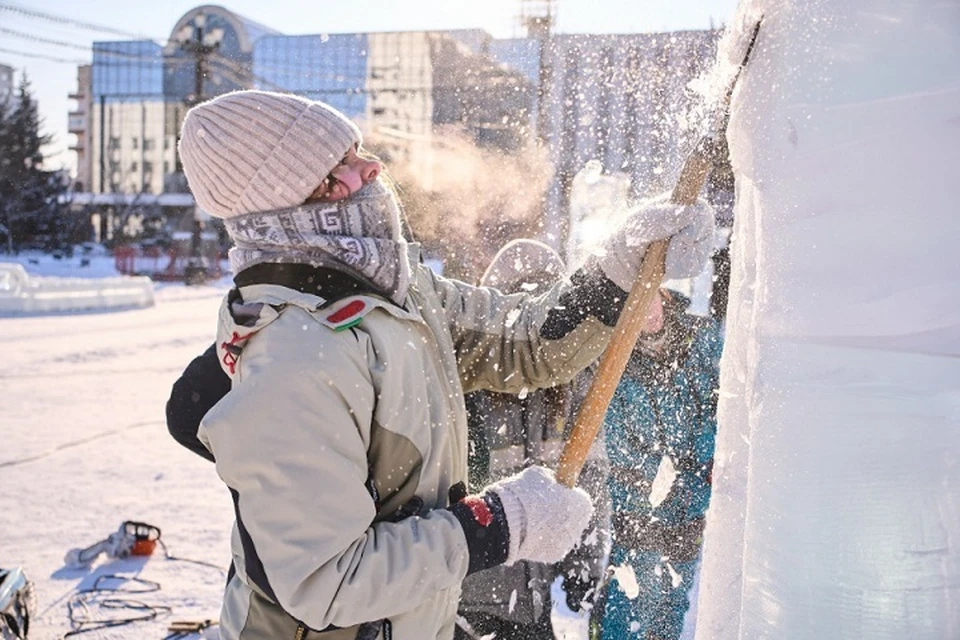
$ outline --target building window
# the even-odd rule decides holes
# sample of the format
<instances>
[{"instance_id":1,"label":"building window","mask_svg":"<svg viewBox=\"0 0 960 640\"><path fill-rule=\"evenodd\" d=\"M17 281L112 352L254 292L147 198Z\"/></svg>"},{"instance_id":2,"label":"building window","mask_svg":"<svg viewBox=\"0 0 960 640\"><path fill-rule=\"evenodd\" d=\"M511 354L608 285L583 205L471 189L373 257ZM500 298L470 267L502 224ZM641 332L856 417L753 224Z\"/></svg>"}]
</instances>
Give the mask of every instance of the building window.
<instances>
[{"instance_id":1,"label":"building window","mask_svg":"<svg viewBox=\"0 0 960 640\"><path fill-rule=\"evenodd\" d=\"M153 172L153 162L149 161L144 161L143 164L143 171L148 174Z\"/></svg>"},{"instance_id":2,"label":"building window","mask_svg":"<svg viewBox=\"0 0 960 640\"><path fill-rule=\"evenodd\" d=\"M134 149L138 149L139 143L139 138L135 137L134 137L130 140L132 140L132 148Z\"/></svg>"},{"instance_id":3,"label":"building window","mask_svg":"<svg viewBox=\"0 0 960 640\"><path fill-rule=\"evenodd\" d=\"M138 169L138 165L137 161L133 161L132 163L131 161L130 170L135 173Z\"/></svg>"},{"instance_id":4,"label":"building window","mask_svg":"<svg viewBox=\"0 0 960 640\"><path fill-rule=\"evenodd\" d=\"M155 147L155 139L144 139L143 146L144 151L152 151Z\"/></svg>"},{"instance_id":5,"label":"building window","mask_svg":"<svg viewBox=\"0 0 960 640\"><path fill-rule=\"evenodd\" d=\"M109 139L108 148L111 150L115 150L120 148L120 137L110 137Z\"/></svg>"}]
</instances>

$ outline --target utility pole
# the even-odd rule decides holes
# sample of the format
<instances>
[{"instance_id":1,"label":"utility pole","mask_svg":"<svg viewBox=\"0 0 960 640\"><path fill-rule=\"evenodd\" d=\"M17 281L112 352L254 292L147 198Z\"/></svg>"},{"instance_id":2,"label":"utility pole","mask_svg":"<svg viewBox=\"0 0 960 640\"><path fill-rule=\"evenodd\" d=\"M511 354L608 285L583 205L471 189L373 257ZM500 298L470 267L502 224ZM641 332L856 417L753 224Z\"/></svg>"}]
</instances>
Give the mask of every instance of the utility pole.
<instances>
[{"instance_id":1,"label":"utility pole","mask_svg":"<svg viewBox=\"0 0 960 640\"><path fill-rule=\"evenodd\" d=\"M552 81L552 68L550 60L551 51L550 44L554 18L552 0L521 0L521 23L527 32L527 37L536 39L538 50L538 71L537 104L537 125L536 129L539 143L545 146L547 142L547 122L550 85Z\"/></svg>"},{"instance_id":2,"label":"utility pole","mask_svg":"<svg viewBox=\"0 0 960 640\"><path fill-rule=\"evenodd\" d=\"M207 17L203 14L199 14L177 34L181 49L194 58L194 83L193 92L185 101L188 108L204 101L203 86L207 71L207 59L218 50L224 34L223 28L216 28L205 31ZM204 226L199 209L195 206L192 230L190 256L184 272L184 280L186 284L202 284L206 280L207 272L202 250L202 234Z\"/></svg>"},{"instance_id":3,"label":"utility pole","mask_svg":"<svg viewBox=\"0 0 960 640\"><path fill-rule=\"evenodd\" d=\"M536 41L538 61L536 101L536 134L537 145L544 150L550 147L550 112L553 81L553 66L554 48L552 40L552 34L555 18L553 0L520 0L520 24L526 31L527 37ZM541 198L540 205L543 224L542 239L549 245L562 252L564 223L553 205L553 188L552 184Z\"/></svg>"}]
</instances>

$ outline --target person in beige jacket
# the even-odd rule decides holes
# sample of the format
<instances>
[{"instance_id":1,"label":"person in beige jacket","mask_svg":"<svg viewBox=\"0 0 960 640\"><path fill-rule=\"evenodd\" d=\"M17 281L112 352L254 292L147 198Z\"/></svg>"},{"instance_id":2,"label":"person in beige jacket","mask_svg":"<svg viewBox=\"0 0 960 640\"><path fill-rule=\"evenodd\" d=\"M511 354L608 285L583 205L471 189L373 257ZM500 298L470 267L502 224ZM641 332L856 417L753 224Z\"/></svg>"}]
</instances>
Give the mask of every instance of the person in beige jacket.
<instances>
[{"instance_id":1,"label":"person in beige jacket","mask_svg":"<svg viewBox=\"0 0 960 640\"><path fill-rule=\"evenodd\" d=\"M576 544L592 513L590 498L581 490L562 487L548 469L535 466L467 495L467 430L463 392L483 388L509 393L566 382L598 356L609 337L647 242L671 236L667 272L699 270L712 242L712 213L704 203L690 208L648 203L633 209L591 266L539 296L509 295L436 276L419 262L418 247L401 236L399 202L380 176L381 164L360 154L361 133L351 121L328 105L285 94L242 90L192 107L184 120L179 151L197 205L223 221L234 244L230 254L236 285L221 305L216 346L204 357L217 359L231 387L204 415L197 433L232 496L236 517L232 540L233 566L224 595L220 636L224 640L290 638L427 640L452 638L461 583L467 574L520 560L557 562ZM201 387L211 380L189 376L183 378Z\"/></svg>"}]
</instances>

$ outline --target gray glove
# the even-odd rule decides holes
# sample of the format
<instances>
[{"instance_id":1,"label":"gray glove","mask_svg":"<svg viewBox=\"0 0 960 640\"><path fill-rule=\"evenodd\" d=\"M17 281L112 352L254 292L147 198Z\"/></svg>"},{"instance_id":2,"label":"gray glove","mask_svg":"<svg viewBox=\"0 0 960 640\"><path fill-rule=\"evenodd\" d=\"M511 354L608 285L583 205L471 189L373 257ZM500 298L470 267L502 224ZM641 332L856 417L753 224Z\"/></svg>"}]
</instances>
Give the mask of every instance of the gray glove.
<instances>
[{"instance_id":1,"label":"gray glove","mask_svg":"<svg viewBox=\"0 0 960 640\"><path fill-rule=\"evenodd\" d=\"M562 560L580 540L593 512L592 502L588 494L580 488L570 489L557 482L553 471L539 466L532 466L515 475L492 484L485 490L497 495L500 499L509 531L509 547L506 564L511 565L519 560L552 563Z\"/></svg>"},{"instance_id":2,"label":"gray glove","mask_svg":"<svg viewBox=\"0 0 960 640\"><path fill-rule=\"evenodd\" d=\"M714 210L705 200L700 199L693 205L677 205L669 203L669 193L653 199L640 202L628 211L622 223L602 244L602 249L597 254L597 262L606 276L623 290L630 291L634 284L647 246L654 241L670 238L666 258L666 279L680 279L696 276L702 271L714 248L715 224Z\"/></svg>"}]
</instances>

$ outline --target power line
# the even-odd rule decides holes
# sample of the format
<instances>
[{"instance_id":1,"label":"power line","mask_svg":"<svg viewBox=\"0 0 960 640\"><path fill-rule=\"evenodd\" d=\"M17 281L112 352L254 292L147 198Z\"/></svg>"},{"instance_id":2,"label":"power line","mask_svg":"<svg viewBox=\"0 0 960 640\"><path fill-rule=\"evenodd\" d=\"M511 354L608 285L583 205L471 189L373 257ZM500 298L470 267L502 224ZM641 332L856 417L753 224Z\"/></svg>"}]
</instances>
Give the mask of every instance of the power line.
<instances>
[{"instance_id":1,"label":"power line","mask_svg":"<svg viewBox=\"0 0 960 640\"><path fill-rule=\"evenodd\" d=\"M160 58L113 50L108 47L113 43L96 43L91 47L69 42L51 39L0 26L0 32L16 37L40 43L70 48L94 53L99 56L122 58L130 60L140 60L167 64L187 62L164 56ZM134 38L138 41L147 41L165 47L164 43L152 38L102 25L80 21L66 17L16 6L0 2L0 11L9 11L29 17L91 30ZM268 79L258 76L235 62L217 54L217 60L221 65L221 71L229 73L223 66L231 68L235 74L233 80L241 85L239 74L249 75L253 79L276 90L286 90L281 86ZM0 49L6 53L70 64L89 64L87 60L69 59L37 53Z\"/></svg>"},{"instance_id":2,"label":"power line","mask_svg":"<svg viewBox=\"0 0 960 640\"><path fill-rule=\"evenodd\" d=\"M4 3L0 3L0 11L8 11L21 14L27 17L41 19L56 23L68 25L94 31L129 37L139 40L154 40L143 35L125 31L108 26L80 21L75 19L8 4Z\"/></svg>"},{"instance_id":3,"label":"power line","mask_svg":"<svg viewBox=\"0 0 960 640\"><path fill-rule=\"evenodd\" d=\"M166 46L166 42L140 34L130 32L104 25L81 21L64 16L48 13L0 2L0 12L9 11L30 18L38 19L79 28L131 38L139 42L150 42L162 48ZM49 39L6 28L0 28L1 31L13 36L31 40L45 44L49 44L88 51L104 56L133 60L160 61L157 57L112 50L108 48L113 42L96 43L91 47ZM9 50L5 52L35 58L47 59L56 62L72 64L90 64L85 60L73 60L29 52L19 52Z\"/></svg>"},{"instance_id":4,"label":"power line","mask_svg":"<svg viewBox=\"0 0 960 640\"><path fill-rule=\"evenodd\" d=\"M110 42L94 43L93 48L74 43L46 38L0 26L0 32L39 43L70 48L94 53L98 58L106 57L121 58L125 60L98 60L96 64L104 66L129 64L125 61L140 61L167 64L182 64L190 61L169 56L160 57L112 50ZM210 57L215 69L237 84L244 86L252 81L263 87L283 91L291 90L264 76L254 73L252 69L219 53L212 53ZM163 46L160 42L126 31L2 3L0 3L0 11L11 11L28 17L129 37ZM347 95L389 93L418 93L440 90L456 90L458 87L442 87L434 85L430 87L383 87L377 88L359 87L297 87L297 91L328 95ZM266 71L297 70L299 79L330 80L329 73L318 69L305 70L301 64L282 64L264 65ZM87 60L69 59L37 53L0 48L1 52L70 64L89 64Z\"/></svg>"},{"instance_id":5,"label":"power line","mask_svg":"<svg viewBox=\"0 0 960 640\"><path fill-rule=\"evenodd\" d=\"M0 52L20 56L31 58L42 59L55 62L76 65L82 65L90 63L86 60L76 59L68 59L42 54L13 50L12 49L0 48Z\"/></svg>"},{"instance_id":6,"label":"power line","mask_svg":"<svg viewBox=\"0 0 960 640\"><path fill-rule=\"evenodd\" d=\"M243 81L244 76L248 76L252 80L254 80L265 86L278 91L288 91L290 90L268 79L254 73L239 63L221 54L215 52L210 55L211 62L220 66L220 72L232 76L232 80L238 84L243 85L248 84Z\"/></svg>"},{"instance_id":7,"label":"power line","mask_svg":"<svg viewBox=\"0 0 960 640\"><path fill-rule=\"evenodd\" d=\"M47 44L69 48L95 54L101 57L112 58L121 58L127 60L136 60L159 63L178 64L180 60L167 60L160 56L144 55L116 50L108 48L112 43L95 43L93 47L69 42L51 39L4 27L0 27L0 33L43 44ZM57 62L76 64L88 64L90 61L63 58L30 52L17 52L10 50L5 50L5 52L32 57L44 58ZM98 64L120 64L116 61L105 61L101 60Z\"/></svg>"},{"instance_id":8,"label":"power line","mask_svg":"<svg viewBox=\"0 0 960 640\"><path fill-rule=\"evenodd\" d=\"M42 43L82 50L88 52L92 49L87 46L68 42L50 39L11 29L4 27L0 27L0 33L4 33L16 37Z\"/></svg>"},{"instance_id":9,"label":"power line","mask_svg":"<svg viewBox=\"0 0 960 640\"><path fill-rule=\"evenodd\" d=\"M146 36L102 25L79 21L71 18L20 7L0 2L0 11L11 11L25 16L96 31L133 38L138 41L152 42L163 48L168 44ZM105 49L103 45L109 45L114 43L96 43L91 47L68 42L50 39L7 28L0 27L0 32L41 43L87 51L93 51L97 54L134 60L159 61L156 57ZM275 82L265 77L258 75L221 55L215 54L221 64L229 66L238 74L242 73L263 84L278 90L288 90ZM72 64L86 64L87 61L73 60L40 54L4 50L4 52ZM268 70L283 72L289 70L303 71L303 66L292 62L287 64L259 65ZM303 77L324 77L315 70L297 75ZM320 72L324 75L332 75L332 72ZM323 90L337 92L344 89ZM164 63L170 57L164 55Z\"/></svg>"}]
</instances>

